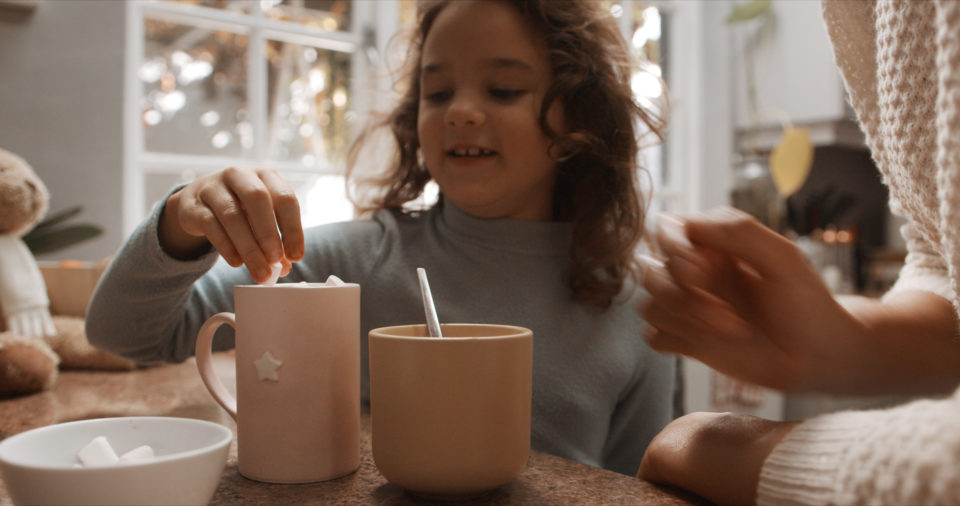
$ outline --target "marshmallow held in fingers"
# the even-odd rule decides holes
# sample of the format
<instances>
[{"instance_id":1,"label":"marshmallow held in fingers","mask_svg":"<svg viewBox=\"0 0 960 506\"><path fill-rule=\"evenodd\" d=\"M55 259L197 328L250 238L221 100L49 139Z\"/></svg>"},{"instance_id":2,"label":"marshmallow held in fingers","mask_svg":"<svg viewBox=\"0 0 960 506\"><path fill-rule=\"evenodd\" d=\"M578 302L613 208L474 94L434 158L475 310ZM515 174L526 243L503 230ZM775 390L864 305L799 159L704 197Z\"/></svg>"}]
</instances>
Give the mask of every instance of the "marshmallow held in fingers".
<instances>
[{"instance_id":1,"label":"marshmallow held in fingers","mask_svg":"<svg viewBox=\"0 0 960 506\"><path fill-rule=\"evenodd\" d=\"M259 284L268 285L275 285L279 278L283 268L283 264L281 262L277 262L270 265L271 270L269 278L261 283Z\"/></svg>"}]
</instances>

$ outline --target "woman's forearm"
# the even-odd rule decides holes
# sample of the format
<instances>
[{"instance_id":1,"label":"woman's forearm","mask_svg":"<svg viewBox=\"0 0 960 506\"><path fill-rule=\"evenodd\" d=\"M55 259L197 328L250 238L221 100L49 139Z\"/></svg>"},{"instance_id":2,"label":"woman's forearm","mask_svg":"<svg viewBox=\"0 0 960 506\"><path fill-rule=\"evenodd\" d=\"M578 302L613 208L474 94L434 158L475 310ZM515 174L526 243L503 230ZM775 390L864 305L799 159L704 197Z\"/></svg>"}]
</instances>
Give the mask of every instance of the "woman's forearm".
<instances>
[{"instance_id":1,"label":"woman's forearm","mask_svg":"<svg viewBox=\"0 0 960 506\"><path fill-rule=\"evenodd\" d=\"M832 393L867 395L876 394L930 394L951 392L960 382L960 335L954 309L948 301L933 293L920 291L904 291L882 300L851 296L838 297L839 302L864 326L865 334L852 338L856 341L839 347L847 350L844 362L832 364L833 371L825 372L820 390Z\"/></svg>"}]
</instances>

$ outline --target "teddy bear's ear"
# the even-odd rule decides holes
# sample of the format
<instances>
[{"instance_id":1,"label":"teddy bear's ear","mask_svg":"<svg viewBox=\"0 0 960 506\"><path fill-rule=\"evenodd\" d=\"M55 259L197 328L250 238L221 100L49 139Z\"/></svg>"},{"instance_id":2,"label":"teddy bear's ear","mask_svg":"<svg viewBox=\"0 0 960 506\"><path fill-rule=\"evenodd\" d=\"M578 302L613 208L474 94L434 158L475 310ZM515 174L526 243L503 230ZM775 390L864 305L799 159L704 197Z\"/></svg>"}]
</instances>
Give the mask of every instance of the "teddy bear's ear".
<instances>
[{"instance_id":1,"label":"teddy bear's ear","mask_svg":"<svg viewBox=\"0 0 960 506\"><path fill-rule=\"evenodd\" d=\"M0 233L22 236L35 226L45 216L49 203L49 193L46 187L27 162L18 156L8 151L0 149Z\"/></svg>"}]
</instances>

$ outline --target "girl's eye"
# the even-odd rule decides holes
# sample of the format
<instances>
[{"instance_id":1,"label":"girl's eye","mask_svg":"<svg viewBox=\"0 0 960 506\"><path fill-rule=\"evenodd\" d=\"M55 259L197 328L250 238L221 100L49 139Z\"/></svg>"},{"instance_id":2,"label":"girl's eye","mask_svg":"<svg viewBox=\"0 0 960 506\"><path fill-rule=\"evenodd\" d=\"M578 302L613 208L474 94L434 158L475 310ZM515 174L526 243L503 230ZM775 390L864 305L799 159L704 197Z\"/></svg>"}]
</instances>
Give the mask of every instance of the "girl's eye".
<instances>
[{"instance_id":1,"label":"girl's eye","mask_svg":"<svg viewBox=\"0 0 960 506\"><path fill-rule=\"evenodd\" d=\"M491 96L499 100L509 101L517 98L521 96L526 93L526 90L519 89L497 88L492 88L489 92Z\"/></svg>"},{"instance_id":2,"label":"girl's eye","mask_svg":"<svg viewBox=\"0 0 960 506\"><path fill-rule=\"evenodd\" d=\"M439 91L426 94L425 98L428 102L435 103L440 103L449 99L452 93L448 91Z\"/></svg>"}]
</instances>

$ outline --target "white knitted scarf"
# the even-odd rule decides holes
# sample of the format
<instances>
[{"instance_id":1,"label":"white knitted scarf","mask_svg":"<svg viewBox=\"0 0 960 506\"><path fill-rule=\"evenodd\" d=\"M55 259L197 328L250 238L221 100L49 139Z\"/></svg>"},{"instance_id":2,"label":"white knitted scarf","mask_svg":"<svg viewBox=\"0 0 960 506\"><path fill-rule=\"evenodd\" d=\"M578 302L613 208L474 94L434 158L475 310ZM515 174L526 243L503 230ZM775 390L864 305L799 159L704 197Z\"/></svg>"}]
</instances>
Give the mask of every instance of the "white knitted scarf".
<instances>
[{"instance_id":1,"label":"white knitted scarf","mask_svg":"<svg viewBox=\"0 0 960 506\"><path fill-rule=\"evenodd\" d=\"M0 302L7 330L19 335L40 337L44 335L52 335L56 333L49 311L49 303L43 278L32 254L21 239L17 235L5 234L0 236Z\"/></svg>"}]
</instances>

